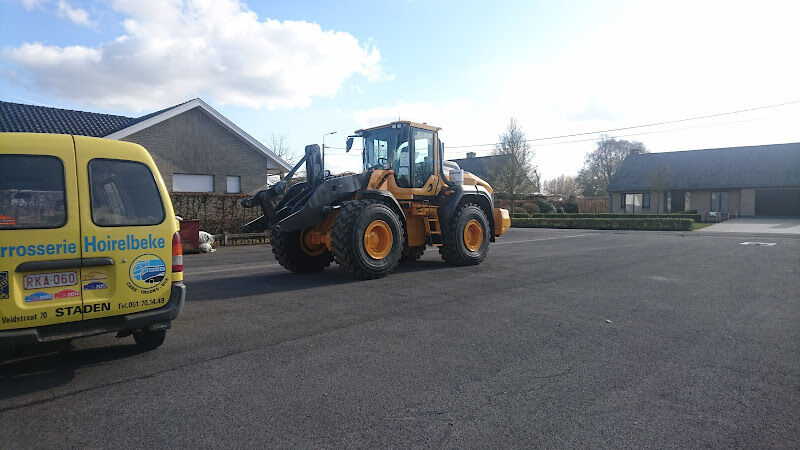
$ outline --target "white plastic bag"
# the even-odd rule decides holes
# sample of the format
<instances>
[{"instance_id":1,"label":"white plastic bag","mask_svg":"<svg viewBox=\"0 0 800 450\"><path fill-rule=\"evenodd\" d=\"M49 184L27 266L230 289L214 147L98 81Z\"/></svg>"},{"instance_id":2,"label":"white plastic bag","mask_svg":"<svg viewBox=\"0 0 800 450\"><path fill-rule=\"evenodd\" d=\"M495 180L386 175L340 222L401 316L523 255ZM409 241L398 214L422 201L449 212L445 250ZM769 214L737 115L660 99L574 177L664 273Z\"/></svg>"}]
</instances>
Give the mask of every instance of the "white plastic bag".
<instances>
[{"instance_id":1,"label":"white plastic bag","mask_svg":"<svg viewBox=\"0 0 800 450\"><path fill-rule=\"evenodd\" d=\"M213 247L214 240L214 236L204 231L199 231L199 239L200 243L199 247L201 252L206 253L213 252L217 251Z\"/></svg>"}]
</instances>

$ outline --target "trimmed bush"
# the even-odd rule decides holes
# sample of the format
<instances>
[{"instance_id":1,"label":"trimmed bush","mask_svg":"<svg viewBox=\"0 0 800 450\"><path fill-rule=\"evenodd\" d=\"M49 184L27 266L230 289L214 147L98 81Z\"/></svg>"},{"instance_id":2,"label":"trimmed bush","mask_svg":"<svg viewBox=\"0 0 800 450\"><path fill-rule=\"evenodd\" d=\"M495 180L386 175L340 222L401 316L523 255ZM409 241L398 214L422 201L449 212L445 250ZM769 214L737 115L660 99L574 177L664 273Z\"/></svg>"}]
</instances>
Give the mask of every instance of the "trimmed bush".
<instances>
[{"instance_id":1,"label":"trimmed bush","mask_svg":"<svg viewBox=\"0 0 800 450\"><path fill-rule=\"evenodd\" d=\"M538 206L534 203L526 203L522 205L525 210L526 210L528 214L535 214L540 213L540 210Z\"/></svg>"},{"instance_id":2,"label":"trimmed bush","mask_svg":"<svg viewBox=\"0 0 800 450\"><path fill-rule=\"evenodd\" d=\"M676 212L672 212L671 215L697 215L698 213L696 209L694 210L680 211Z\"/></svg>"},{"instance_id":3,"label":"trimmed bush","mask_svg":"<svg viewBox=\"0 0 800 450\"><path fill-rule=\"evenodd\" d=\"M560 214L564 214L565 212L564 208L560 206L556 206L555 209L555 213Z\"/></svg>"},{"instance_id":4,"label":"trimmed bush","mask_svg":"<svg viewBox=\"0 0 800 450\"><path fill-rule=\"evenodd\" d=\"M536 199L535 202L536 204L539 208L541 213L555 213L555 208L553 204L547 201L540 199Z\"/></svg>"},{"instance_id":5,"label":"trimmed bush","mask_svg":"<svg viewBox=\"0 0 800 450\"><path fill-rule=\"evenodd\" d=\"M531 214L531 218L562 218L566 217L579 218L676 218L691 219L697 222L701 222L701 216L697 214L692 215L692 214L636 214L612 213L586 213L564 214L551 213L549 214L539 213L541 214Z\"/></svg>"},{"instance_id":6,"label":"trimmed bush","mask_svg":"<svg viewBox=\"0 0 800 450\"><path fill-rule=\"evenodd\" d=\"M573 201L568 201L564 204L563 208L565 213L572 214L579 213L579 208L577 202Z\"/></svg>"},{"instance_id":7,"label":"trimmed bush","mask_svg":"<svg viewBox=\"0 0 800 450\"><path fill-rule=\"evenodd\" d=\"M637 230L660 231L691 231L694 223L693 219L679 218L578 218L561 216L563 218L544 218L512 219L512 227L533 228L589 229L612 230Z\"/></svg>"},{"instance_id":8,"label":"trimmed bush","mask_svg":"<svg viewBox=\"0 0 800 450\"><path fill-rule=\"evenodd\" d=\"M513 208L512 212L514 215L519 214L527 215L528 213L528 211L522 207L521 207L518 206Z\"/></svg>"},{"instance_id":9,"label":"trimmed bush","mask_svg":"<svg viewBox=\"0 0 800 450\"><path fill-rule=\"evenodd\" d=\"M512 216L512 218L526 218L524 219L530 218L530 215L526 213L514 213Z\"/></svg>"}]
</instances>

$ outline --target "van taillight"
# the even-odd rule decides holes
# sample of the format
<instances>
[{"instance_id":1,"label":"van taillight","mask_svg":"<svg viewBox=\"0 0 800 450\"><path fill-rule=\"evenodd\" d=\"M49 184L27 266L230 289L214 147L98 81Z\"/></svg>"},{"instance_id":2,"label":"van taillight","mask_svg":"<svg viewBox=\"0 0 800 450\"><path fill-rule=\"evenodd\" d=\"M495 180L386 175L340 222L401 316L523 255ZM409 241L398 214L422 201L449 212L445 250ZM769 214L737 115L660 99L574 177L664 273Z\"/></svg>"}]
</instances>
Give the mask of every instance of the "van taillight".
<instances>
[{"instance_id":1,"label":"van taillight","mask_svg":"<svg viewBox=\"0 0 800 450\"><path fill-rule=\"evenodd\" d=\"M177 231L173 236L172 243L172 272L183 272L183 257L182 246L180 236Z\"/></svg>"}]
</instances>

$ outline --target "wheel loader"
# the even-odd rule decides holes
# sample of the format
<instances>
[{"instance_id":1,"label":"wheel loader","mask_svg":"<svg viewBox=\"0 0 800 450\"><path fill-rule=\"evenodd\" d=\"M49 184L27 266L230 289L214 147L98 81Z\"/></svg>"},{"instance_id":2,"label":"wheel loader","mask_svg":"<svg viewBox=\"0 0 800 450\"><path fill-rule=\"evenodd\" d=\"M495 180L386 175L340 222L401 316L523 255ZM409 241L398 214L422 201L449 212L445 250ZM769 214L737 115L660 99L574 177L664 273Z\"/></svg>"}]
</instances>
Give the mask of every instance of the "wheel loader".
<instances>
[{"instance_id":1,"label":"wheel loader","mask_svg":"<svg viewBox=\"0 0 800 450\"><path fill-rule=\"evenodd\" d=\"M505 233L511 225L508 210L494 207L493 190L487 182L468 172L461 171L455 163L443 160L444 148L438 137L439 128L422 123L396 121L385 125L358 130L347 139L347 152L352 148L354 139L363 139L363 173L333 177L324 168L318 144L306 146L304 156L282 180L242 201L243 207L260 207L264 215L242 226L243 232L262 232L270 228L272 249L277 260L284 268L297 273L321 272L334 260L347 272L358 278L367 279L382 277L393 271L401 261L412 262L420 258L428 246L436 246L446 263L458 266L481 264L487 254L489 243ZM307 180L287 187L287 183L304 162Z\"/></svg>"}]
</instances>

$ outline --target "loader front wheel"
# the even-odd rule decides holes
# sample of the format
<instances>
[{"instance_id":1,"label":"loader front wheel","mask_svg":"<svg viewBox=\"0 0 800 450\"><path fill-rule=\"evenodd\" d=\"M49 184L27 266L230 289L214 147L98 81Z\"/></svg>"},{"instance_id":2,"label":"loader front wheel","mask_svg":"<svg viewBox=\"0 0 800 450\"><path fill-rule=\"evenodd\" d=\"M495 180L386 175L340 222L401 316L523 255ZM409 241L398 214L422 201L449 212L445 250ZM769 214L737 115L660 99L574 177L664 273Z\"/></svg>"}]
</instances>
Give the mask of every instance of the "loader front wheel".
<instances>
[{"instance_id":1,"label":"loader front wheel","mask_svg":"<svg viewBox=\"0 0 800 450\"><path fill-rule=\"evenodd\" d=\"M273 229L271 236L272 251L279 263L285 268L295 273L314 273L323 271L333 261L333 254L325 248L311 248L303 242L303 230L284 232Z\"/></svg>"},{"instance_id":2,"label":"loader front wheel","mask_svg":"<svg viewBox=\"0 0 800 450\"><path fill-rule=\"evenodd\" d=\"M443 244L439 249L441 255L446 262L452 265L459 266L475 265L481 263L488 252L490 237L489 223L484 212L477 204L463 204L455 212L450 222L443 230Z\"/></svg>"},{"instance_id":3,"label":"loader front wheel","mask_svg":"<svg viewBox=\"0 0 800 450\"><path fill-rule=\"evenodd\" d=\"M335 259L342 269L354 276L363 279L369 279L382 277L394 270L399 262L403 246L403 230L399 218L387 205L374 200L356 200L343 203L332 230L332 246Z\"/></svg>"}]
</instances>

